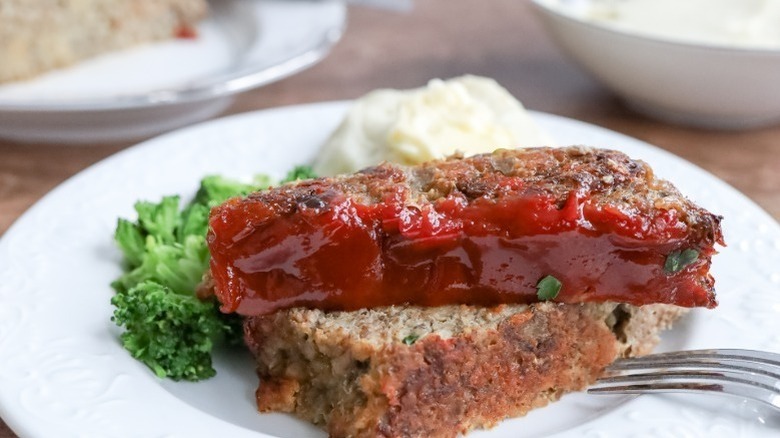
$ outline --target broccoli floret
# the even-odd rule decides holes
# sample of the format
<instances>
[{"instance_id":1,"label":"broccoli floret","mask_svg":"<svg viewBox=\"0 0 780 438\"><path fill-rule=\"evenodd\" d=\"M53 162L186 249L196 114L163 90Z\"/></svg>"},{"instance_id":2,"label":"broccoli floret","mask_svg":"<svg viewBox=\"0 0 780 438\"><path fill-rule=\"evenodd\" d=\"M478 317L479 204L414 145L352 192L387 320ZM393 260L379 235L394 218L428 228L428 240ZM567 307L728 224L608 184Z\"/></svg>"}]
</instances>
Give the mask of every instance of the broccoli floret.
<instances>
[{"instance_id":1,"label":"broccoli floret","mask_svg":"<svg viewBox=\"0 0 780 438\"><path fill-rule=\"evenodd\" d=\"M143 232L140 226L125 219L119 219L115 235L115 240L120 249L123 253L127 264L131 266L137 266L141 264L145 250L145 244Z\"/></svg>"},{"instance_id":2,"label":"broccoli floret","mask_svg":"<svg viewBox=\"0 0 780 438\"><path fill-rule=\"evenodd\" d=\"M147 280L155 281L166 286L176 293L183 294L193 294L208 266L209 256L205 238L199 235L193 235L185 236L183 243L177 242L166 244L158 241L157 237L153 235L147 235L145 242L145 252L141 258L141 263L117 279L112 285L117 292L127 291L135 285Z\"/></svg>"},{"instance_id":3,"label":"broccoli floret","mask_svg":"<svg viewBox=\"0 0 780 438\"><path fill-rule=\"evenodd\" d=\"M180 226L177 231L177 240L181 243L185 242L188 236L205 236L208 228L208 218L210 210L209 206L197 203L193 203L186 207L181 214L182 221Z\"/></svg>"},{"instance_id":4,"label":"broccoli floret","mask_svg":"<svg viewBox=\"0 0 780 438\"><path fill-rule=\"evenodd\" d=\"M133 356L148 365L158 376L179 380L202 380L215 375L211 360L211 351L216 343L225 341L236 344L241 342L240 317L222 314L216 299L201 301L195 294L196 289L208 267L209 256L206 238L210 209L230 198L266 188L271 184L268 176L257 176L252 184L246 184L215 176L203 178L194 200L181 211L179 196L165 196L160 203L139 202L134 205L139 218L134 222L119 218L115 239L125 258L125 273L111 284L117 293L111 301L115 308L112 320L125 330L121 336L122 344ZM289 173L287 179L294 180L313 176L309 168L299 167Z\"/></svg>"},{"instance_id":5,"label":"broccoli floret","mask_svg":"<svg viewBox=\"0 0 780 438\"><path fill-rule=\"evenodd\" d=\"M209 177L203 180L196 199L180 212L180 198L176 196L164 197L160 203L139 202L134 205L139 219L134 222L119 218L115 239L124 256L126 272L111 284L117 293L111 301L115 308L112 320L125 330L121 336L122 344L133 356L146 364L159 376L179 380L201 380L213 376L215 372L211 364L211 351L216 343L227 341L233 343L240 343L240 320L238 316L221 314L216 300L201 301L195 296L195 291L208 267L209 255L205 238L208 227L209 208L230 197L242 195L259 188L218 177Z\"/></svg>"},{"instance_id":6,"label":"broccoli floret","mask_svg":"<svg viewBox=\"0 0 780 438\"><path fill-rule=\"evenodd\" d=\"M317 178L317 176L313 170L310 166L295 166L292 170L288 172L284 179L280 182L284 183L302 180Z\"/></svg>"},{"instance_id":7,"label":"broccoli floret","mask_svg":"<svg viewBox=\"0 0 780 438\"><path fill-rule=\"evenodd\" d=\"M112 320L127 330L120 336L124 347L137 359L142 361L153 370L158 377L194 381L205 379L213 376L216 372L212 366L211 352L215 344L227 339L239 339L241 321L234 315L222 315L212 301L201 301L192 294L185 295L176 293L161 284L151 281L144 281L124 292L116 293L111 302L116 307Z\"/></svg>"},{"instance_id":8,"label":"broccoli floret","mask_svg":"<svg viewBox=\"0 0 780 438\"><path fill-rule=\"evenodd\" d=\"M144 201L140 201L135 204L135 209L138 214L138 223L140 228L150 235L154 236L159 242L168 244L175 241L175 231L179 227L181 219L179 213L179 206L180 200L179 196L166 196L157 204Z\"/></svg>"},{"instance_id":9,"label":"broccoli floret","mask_svg":"<svg viewBox=\"0 0 780 438\"><path fill-rule=\"evenodd\" d=\"M207 176L201 181L200 186L193 203L206 206L210 208L223 202L232 197L243 196L255 191L261 190L267 188L271 185L271 181L269 177L264 175L257 175L252 184L247 184L232 180L219 176Z\"/></svg>"}]
</instances>

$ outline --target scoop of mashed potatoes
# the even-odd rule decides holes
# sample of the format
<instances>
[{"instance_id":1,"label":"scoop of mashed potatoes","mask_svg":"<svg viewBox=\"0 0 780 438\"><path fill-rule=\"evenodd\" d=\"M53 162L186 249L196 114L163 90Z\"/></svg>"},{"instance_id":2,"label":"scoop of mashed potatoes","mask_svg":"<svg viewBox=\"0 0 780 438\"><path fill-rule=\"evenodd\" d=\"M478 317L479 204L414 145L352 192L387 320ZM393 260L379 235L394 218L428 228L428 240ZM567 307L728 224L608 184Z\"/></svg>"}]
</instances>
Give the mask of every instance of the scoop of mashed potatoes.
<instances>
[{"instance_id":1,"label":"scoop of mashed potatoes","mask_svg":"<svg viewBox=\"0 0 780 438\"><path fill-rule=\"evenodd\" d=\"M458 152L468 155L493 151L500 148L552 145L548 136L537 127L520 102L492 79L474 76L464 76L448 80L433 79L426 87L409 90L382 89L374 91L355 101L345 119L324 146L314 165L315 172L324 176L353 172L386 161L410 165L448 156Z\"/></svg>"}]
</instances>

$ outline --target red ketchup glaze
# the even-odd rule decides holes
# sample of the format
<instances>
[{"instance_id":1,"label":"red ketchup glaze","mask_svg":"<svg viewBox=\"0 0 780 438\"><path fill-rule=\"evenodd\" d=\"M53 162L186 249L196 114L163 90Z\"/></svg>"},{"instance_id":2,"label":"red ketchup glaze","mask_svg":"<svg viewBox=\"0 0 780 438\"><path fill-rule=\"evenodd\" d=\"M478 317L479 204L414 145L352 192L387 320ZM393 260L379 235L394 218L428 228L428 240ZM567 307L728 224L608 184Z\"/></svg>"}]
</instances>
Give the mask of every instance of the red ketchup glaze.
<instances>
[{"instance_id":1,"label":"red ketchup glaze","mask_svg":"<svg viewBox=\"0 0 780 438\"><path fill-rule=\"evenodd\" d=\"M420 207L405 204L402 189L387 196L383 203L364 205L324 185L310 184L317 196L297 202L294 213L257 200L231 200L212 211L208 241L211 254L211 270L223 311L256 316L295 306L315 307L327 310L347 310L407 303L418 305L526 303L538 301L536 285L541 278L551 274L564 285L554 301L568 303L615 301L633 304L669 303L687 307L716 305L708 272L713 248L697 248L700 258L675 274L664 273L664 263L669 252L692 247L686 225L677 216L676 210L660 210L651 218L608 205L598 206L581 191L572 191L561 209L550 195L522 189L522 182L508 177L502 195L494 199L480 198L469 203L459 194Z\"/></svg>"}]
</instances>

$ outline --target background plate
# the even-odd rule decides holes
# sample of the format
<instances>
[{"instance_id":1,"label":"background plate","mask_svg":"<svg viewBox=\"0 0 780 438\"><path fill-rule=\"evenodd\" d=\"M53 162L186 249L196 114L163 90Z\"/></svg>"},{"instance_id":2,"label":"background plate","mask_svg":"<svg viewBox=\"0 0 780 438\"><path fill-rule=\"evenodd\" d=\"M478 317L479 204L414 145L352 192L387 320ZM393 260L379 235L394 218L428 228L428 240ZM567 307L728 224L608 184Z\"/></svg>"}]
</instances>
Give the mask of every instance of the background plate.
<instances>
[{"instance_id":1,"label":"background plate","mask_svg":"<svg viewBox=\"0 0 780 438\"><path fill-rule=\"evenodd\" d=\"M276 81L311 66L324 57L342 35L346 22L346 9L343 3L335 1L243 0L211 0L210 15L198 26L199 36L195 39L176 39L108 54L25 81L0 84L0 136L25 141L94 142L143 137L214 116L228 107L234 94Z\"/></svg>"},{"instance_id":2,"label":"background plate","mask_svg":"<svg viewBox=\"0 0 780 438\"><path fill-rule=\"evenodd\" d=\"M90 436L243 437L274 436L294 438L326 436L316 428L282 414L256 414L253 393L257 384L250 358L242 351L219 353L216 358L217 378L197 384L161 381L121 348L111 318L109 283L120 274L120 256L111 239L118 216L131 217L137 199L157 200L164 194L193 194L201 177L215 173L244 178L262 171L281 178L293 165L310 161L345 112L347 103L328 103L275 109L221 119L162 136L118 154L82 172L47 195L16 222L0 242L0 415L20 436ZM644 159L698 203L724 216L724 231L729 244L713 262L721 306L714 310L693 310L664 340L663 349L734 347L780 351L780 333L776 328L780 313L780 225L748 199L710 174L662 150L614 132L561 117L534 113L535 120L560 144L586 144L623 150L633 157ZM695 396L600 397L574 393L523 418L503 422L494 429L468 435L475 437L559 436L586 437L775 437L780 418L762 407L736 398Z\"/></svg>"}]
</instances>

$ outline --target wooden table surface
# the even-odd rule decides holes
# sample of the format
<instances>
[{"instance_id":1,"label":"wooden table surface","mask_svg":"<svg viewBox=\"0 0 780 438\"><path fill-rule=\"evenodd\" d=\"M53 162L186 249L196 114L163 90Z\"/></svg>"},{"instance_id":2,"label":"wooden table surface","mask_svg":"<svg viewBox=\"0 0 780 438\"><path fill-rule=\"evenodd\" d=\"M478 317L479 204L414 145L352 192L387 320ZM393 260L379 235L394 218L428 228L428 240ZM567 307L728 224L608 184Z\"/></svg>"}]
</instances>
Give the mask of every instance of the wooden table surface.
<instances>
[{"instance_id":1,"label":"wooden table surface","mask_svg":"<svg viewBox=\"0 0 780 438\"><path fill-rule=\"evenodd\" d=\"M362 8L350 8L349 26L343 39L328 58L310 70L280 82L239 96L227 114L283 105L329 100L354 98L378 87L410 88L424 85L430 78L455 76L468 73L494 77L529 108L587 121L646 141L677 154L717 175L750 197L776 218L780 218L780 126L743 132L720 132L673 126L646 118L627 109L614 95L591 79L556 48L534 16L527 2L512 0L477 2L465 0L416 0L414 9L407 14ZM86 167L130 145L126 143L73 146L26 144L0 140L0 235L4 232L24 211L55 186ZM16 436L0 420L0 438Z\"/></svg>"}]
</instances>

